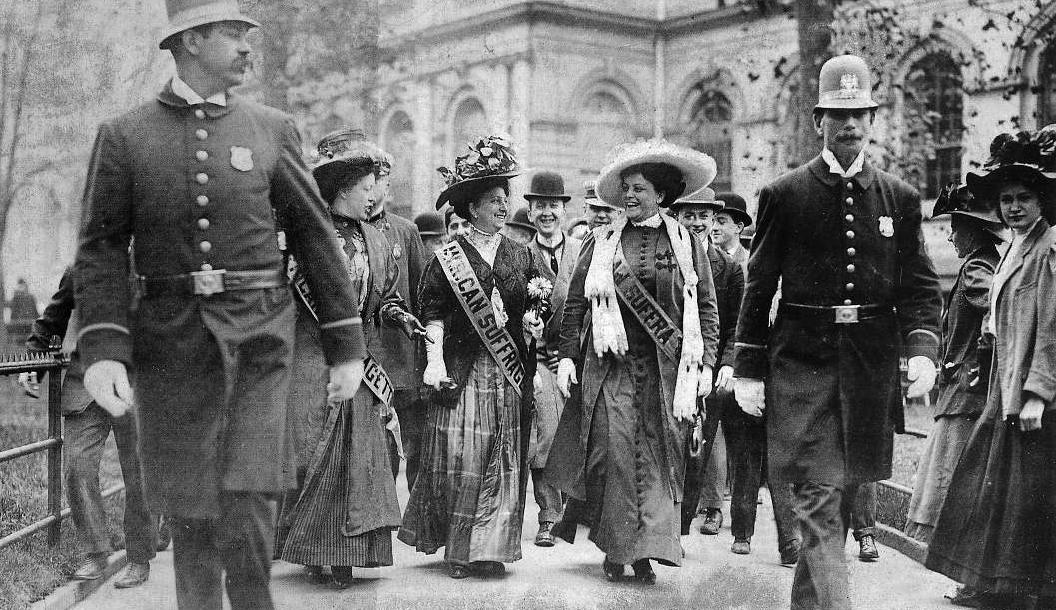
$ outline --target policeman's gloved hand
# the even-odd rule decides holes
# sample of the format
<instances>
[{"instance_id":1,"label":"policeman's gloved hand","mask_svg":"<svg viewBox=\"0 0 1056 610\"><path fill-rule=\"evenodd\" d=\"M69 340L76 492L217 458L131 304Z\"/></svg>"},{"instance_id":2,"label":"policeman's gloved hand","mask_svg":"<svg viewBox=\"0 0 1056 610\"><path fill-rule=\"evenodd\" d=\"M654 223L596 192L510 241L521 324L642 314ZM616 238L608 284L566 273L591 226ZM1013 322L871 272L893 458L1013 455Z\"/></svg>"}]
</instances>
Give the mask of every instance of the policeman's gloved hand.
<instances>
[{"instance_id":1,"label":"policeman's gloved hand","mask_svg":"<svg viewBox=\"0 0 1056 610\"><path fill-rule=\"evenodd\" d=\"M89 366L85 372L83 380L86 389L95 401L101 407L113 417L123 417L132 407L134 400L125 365L121 362L114 360L100 360Z\"/></svg>"},{"instance_id":2,"label":"policeman's gloved hand","mask_svg":"<svg viewBox=\"0 0 1056 610\"><path fill-rule=\"evenodd\" d=\"M936 368L931 359L925 356L914 356L909 359L908 363L907 378L911 383L907 391L907 398L916 398L921 397L930 392L934 386L937 374Z\"/></svg>"},{"instance_id":3,"label":"policeman's gloved hand","mask_svg":"<svg viewBox=\"0 0 1056 610\"><path fill-rule=\"evenodd\" d=\"M364 359L357 359L330 367L329 383L327 385L328 403L333 404L351 399L356 393L362 381L364 370Z\"/></svg>"},{"instance_id":4,"label":"policeman's gloved hand","mask_svg":"<svg viewBox=\"0 0 1056 610\"><path fill-rule=\"evenodd\" d=\"M738 377L734 377L734 390L735 398L742 411L751 416L756 417L762 417L765 409L765 383L760 379Z\"/></svg>"}]
</instances>

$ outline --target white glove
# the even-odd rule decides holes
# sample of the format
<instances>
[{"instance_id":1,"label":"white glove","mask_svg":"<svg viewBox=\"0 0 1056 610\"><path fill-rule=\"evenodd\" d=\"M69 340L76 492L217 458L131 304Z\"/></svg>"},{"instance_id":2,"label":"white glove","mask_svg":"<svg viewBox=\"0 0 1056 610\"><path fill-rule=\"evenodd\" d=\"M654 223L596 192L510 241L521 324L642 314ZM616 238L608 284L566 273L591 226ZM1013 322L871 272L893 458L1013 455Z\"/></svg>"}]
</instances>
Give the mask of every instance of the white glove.
<instances>
[{"instance_id":1,"label":"white glove","mask_svg":"<svg viewBox=\"0 0 1056 610\"><path fill-rule=\"evenodd\" d=\"M332 405L351 399L356 393L362 381L364 370L364 359L357 359L329 367L329 381L327 385L328 403Z\"/></svg>"},{"instance_id":2,"label":"white glove","mask_svg":"<svg viewBox=\"0 0 1056 610\"><path fill-rule=\"evenodd\" d=\"M714 390L715 388L716 393L728 393L732 391L733 387L733 378L734 370L732 366L728 365L723 365L718 371L715 377Z\"/></svg>"},{"instance_id":3,"label":"white glove","mask_svg":"<svg viewBox=\"0 0 1056 610\"><path fill-rule=\"evenodd\" d=\"M559 391L566 399L570 397L570 385L578 383L576 372L575 364L571 358L563 358L558 362L557 379L557 384Z\"/></svg>"},{"instance_id":4,"label":"white glove","mask_svg":"<svg viewBox=\"0 0 1056 610\"><path fill-rule=\"evenodd\" d=\"M423 384L432 387L436 390L440 389L442 382L449 380L443 355L443 342L444 326L442 321L434 321L426 324L426 345L427 365L423 374Z\"/></svg>"},{"instance_id":5,"label":"white glove","mask_svg":"<svg viewBox=\"0 0 1056 610\"><path fill-rule=\"evenodd\" d=\"M761 379L734 377L734 394L738 404L744 413L754 417L762 417L765 407L765 384Z\"/></svg>"},{"instance_id":6,"label":"white glove","mask_svg":"<svg viewBox=\"0 0 1056 610\"><path fill-rule=\"evenodd\" d=\"M701 370L698 379L698 396L705 399L711 392L713 388L713 367L706 365L704 365Z\"/></svg>"},{"instance_id":7,"label":"white glove","mask_svg":"<svg viewBox=\"0 0 1056 610\"><path fill-rule=\"evenodd\" d=\"M545 326L540 317L533 311L527 311L522 318L522 322L526 338L530 337L536 340L541 339Z\"/></svg>"},{"instance_id":8,"label":"white glove","mask_svg":"<svg viewBox=\"0 0 1056 610\"><path fill-rule=\"evenodd\" d=\"M937 372L934 363L927 356L913 356L908 361L907 378L911 383L907 390L907 398L917 398L925 395L933 388L936 380Z\"/></svg>"},{"instance_id":9,"label":"white glove","mask_svg":"<svg viewBox=\"0 0 1056 610\"><path fill-rule=\"evenodd\" d=\"M125 365L121 362L114 360L101 360L88 367L83 378L85 388L96 402L114 418L124 416L133 406L133 396Z\"/></svg>"}]
</instances>

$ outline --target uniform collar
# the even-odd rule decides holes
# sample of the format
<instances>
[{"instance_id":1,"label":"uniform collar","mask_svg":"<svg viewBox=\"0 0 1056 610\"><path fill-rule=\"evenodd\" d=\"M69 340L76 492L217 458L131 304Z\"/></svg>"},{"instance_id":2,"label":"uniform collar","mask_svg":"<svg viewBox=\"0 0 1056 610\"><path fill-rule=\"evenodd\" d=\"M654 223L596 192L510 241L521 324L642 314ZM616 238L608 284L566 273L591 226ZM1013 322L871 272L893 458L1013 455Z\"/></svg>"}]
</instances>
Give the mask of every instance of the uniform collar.
<instances>
[{"instance_id":1,"label":"uniform collar","mask_svg":"<svg viewBox=\"0 0 1056 610\"><path fill-rule=\"evenodd\" d=\"M856 183L863 189L868 189L872 184L875 177L876 171L872 164L868 159L863 157L862 168L856 175L850 178L844 178L840 175L831 172L828 164L824 158L824 151L807 164L807 166L812 174L821 182L831 187L846 182L852 182Z\"/></svg>"},{"instance_id":2,"label":"uniform collar","mask_svg":"<svg viewBox=\"0 0 1056 610\"><path fill-rule=\"evenodd\" d=\"M822 150L821 156L828 166L830 173L835 174L843 178L853 178L862 171L865 157L865 151L864 147L853 161L850 167L845 170L840 163L834 154L827 147Z\"/></svg>"},{"instance_id":3,"label":"uniform collar","mask_svg":"<svg viewBox=\"0 0 1056 610\"><path fill-rule=\"evenodd\" d=\"M158 101L168 106L176 108L189 108L195 105L203 110L209 118L217 118L226 114L233 109L237 98L233 95L229 95L225 92L215 94L207 100L203 100L178 77L174 76L164 87L157 97ZM193 96L197 98L198 102L193 103L179 93L180 86L177 82L182 83ZM223 104L219 103L222 99Z\"/></svg>"},{"instance_id":4,"label":"uniform collar","mask_svg":"<svg viewBox=\"0 0 1056 610\"><path fill-rule=\"evenodd\" d=\"M212 95L208 99L204 99L176 74L171 81L171 89L174 94L184 99L188 105L193 105L205 103L215 104L221 106L227 106L227 96L225 90Z\"/></svg>"}]
</instances>

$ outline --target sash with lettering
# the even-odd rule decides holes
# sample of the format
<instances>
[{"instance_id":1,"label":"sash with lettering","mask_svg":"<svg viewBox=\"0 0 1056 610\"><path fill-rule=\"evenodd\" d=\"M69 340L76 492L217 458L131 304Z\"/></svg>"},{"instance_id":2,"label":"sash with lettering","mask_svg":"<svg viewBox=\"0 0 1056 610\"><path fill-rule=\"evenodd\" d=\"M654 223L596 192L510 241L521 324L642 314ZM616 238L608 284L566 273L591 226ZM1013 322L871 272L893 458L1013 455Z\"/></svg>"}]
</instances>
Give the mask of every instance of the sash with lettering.
<instances>
[{"instance_id":1,"label":"sash with lettering","mask_svg":"<svg viewBox=\"0 0 1056 610\"><path fill-rule=\"evenodd\" d=\"M669 359L677 363L680 359L682 332L636 277L628 265L621 248L617 248L614 272L614 280L617 296L634 314L636 318L657 345L658 350L662 351Z\"/></svg>"},{"instance_id":2,"label":"sash with lettering","mask_svg":"<svg viewBox=\"0 0 1056 610\"><path fill-rule=\"evenodd\" d=\"M495 317L490 298L485 292L471 266L462 247L457 241L453 241L436 252L437 259L458 300L490 354L501 369L506 379L513 387L518 396L521 394L521 385L525 372L514 340L505 327L499 325Z\"/></svg>"}]
</instances>

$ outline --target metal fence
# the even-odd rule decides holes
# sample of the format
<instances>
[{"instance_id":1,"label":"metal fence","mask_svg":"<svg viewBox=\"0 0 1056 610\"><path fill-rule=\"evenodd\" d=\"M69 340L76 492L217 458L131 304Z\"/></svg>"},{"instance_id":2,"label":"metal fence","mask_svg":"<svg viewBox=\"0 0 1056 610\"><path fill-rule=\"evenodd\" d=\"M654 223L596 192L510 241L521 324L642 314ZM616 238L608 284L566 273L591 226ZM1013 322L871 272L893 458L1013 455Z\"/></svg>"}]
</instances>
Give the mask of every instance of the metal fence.
<instances>
[{"instance_id":1,"label":"metal fence","mask_svg":"<svg viewBox=\"0 0 1056 610\"><path fill-rule=\"evenodd\" d=\"M0 549L7 547L43 529L48 528L48 545L55 546L59 542L61 530L61 519L70 512L62 510L62 427L60 394L62 373L69 361L62 353L35 352L4 357L0 364L0 376L7 376L36 371L39 375L46 376L48 420L48 438L17 447L0 451L0 463L46 451L48 455L47 462L48 473L47 492L48 515L32 524L0 539Z\"/></svg>"}]
</instances>

